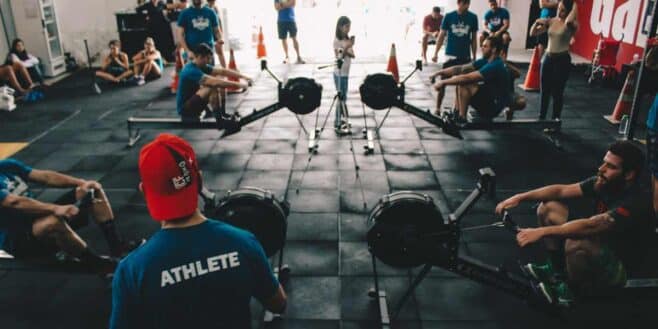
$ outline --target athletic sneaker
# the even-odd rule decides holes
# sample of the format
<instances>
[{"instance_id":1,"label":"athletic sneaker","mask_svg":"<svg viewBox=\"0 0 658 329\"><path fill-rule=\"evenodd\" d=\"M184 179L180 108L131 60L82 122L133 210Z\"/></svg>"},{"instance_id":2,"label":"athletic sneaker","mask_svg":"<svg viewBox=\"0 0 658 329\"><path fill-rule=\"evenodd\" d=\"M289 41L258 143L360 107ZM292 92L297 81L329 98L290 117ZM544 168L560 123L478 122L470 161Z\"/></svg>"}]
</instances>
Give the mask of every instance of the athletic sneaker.
<instances>
[{"instance_id":1,"label":"athletic sneaker","mask_svg":"<svg viewBox=\"0 0 658 329\"><path fill-rule=\"evenodd\" d=\"M137 77L137 82L136 82L138 86L144 85L145 84L145 80L144 76L141 76L141 75Z\"/></svg>"},{"instance_id":2,"label":"athletic sneaker","mask_svg":"<svg viewBox=\"0 0 658 329\"><path fill-rule=\"evenodd\" d=\"M569 307L573 303L574 299L573 294L565 282L558 282L554 284L546 283L542 282L539 284L539 288L543 296L549 304L553 304L562 307Z\"/></svg>"},{"instance_id":3,"label":"athletic sneaker","mask_svg":"<svg viewBox=\"0 0 658 329\"><path fill-rule=\"evenodd\" d=\"M537 264L529 263L521 266L522 271L528 276L531 277L540 282L550 283L555 281L555 272L552 267L551 263L541 264Z\"/></svg>"},{"instance_id":4,"label":"athletic sneaker","mask_svg":"<svg viewBox=\"0 0 658 329\"><path fill-rule=\"evenodd\" d=\"M504 111L505 119L508 121L513 120L514 116L514 111L510 110L511 109L507 109Z\"/></svg>"},{"instance_id":5,"label":"athletic sneaker","mask_svg":"<svg viewBox=\"0 0 658 329\"><path fill-rule=\"evenodd\" d=\"M337 135L342 136L351 134L351 131L347 125L348 124L343 124L339 127L336 127L335 130Z\"/></svg>"},{"instance_id":6,"label":"athletic sneaker","mask_svg":"<svg viewBox=\"0 0 658 329\"><path fill-rule=\"evenodd\" d=\"M461 116L457 115L454 119L454 124L461 128L465 127L469 123L467 119Z\"/></svg>"}]
</instances>

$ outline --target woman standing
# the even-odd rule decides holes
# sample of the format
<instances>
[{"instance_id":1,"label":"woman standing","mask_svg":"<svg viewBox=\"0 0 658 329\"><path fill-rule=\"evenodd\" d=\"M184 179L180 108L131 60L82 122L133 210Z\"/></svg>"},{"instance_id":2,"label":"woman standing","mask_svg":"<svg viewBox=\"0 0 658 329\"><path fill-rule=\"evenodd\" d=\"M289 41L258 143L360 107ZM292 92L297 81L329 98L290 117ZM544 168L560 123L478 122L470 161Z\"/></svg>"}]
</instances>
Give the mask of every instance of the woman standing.
<instances>
[{"instance_id":1,"label":"woman standing","mask_svg":"<svg viewBox=\"0 0 658 329\"><path fill-rule=\"evenodd\" d=\"M570 42L578 28L577 15L578 17L577 4L572 0L560 0L558 7L557 16L553 18L541 18L536 20L531 29L530 36L536 36L544 33L548 33L548 46L541 65L540 80L541 105L540 108L540 119L545 119L547 114L549 102L552 97L553 101L553 108L552 119L559 119L563 108L564 98L564 92L571 66L571 58L569 52Z\"/></svg>"},{"instance_id":2,"label":"woman standing","mask_svg":"<svg viewBox=\"0 0 658 329\"><path fill-rule=\"evenodd\" d=\"M353 49L355 40L354 36L350 37L348 36L351 26L351 22L349 18L345 16L340 16L337 22L335 33L335 39L333 43L334 54L337 61L334 71L334 80L336 89L340 96L340 100L337 104L335 111L335 130L338 135L350 134L349 124L347 118L343 118L342 115L346 114L347 110L344 106L348 89L348 82L351 59L355 57Z\"/></svg>"}]
</instances>

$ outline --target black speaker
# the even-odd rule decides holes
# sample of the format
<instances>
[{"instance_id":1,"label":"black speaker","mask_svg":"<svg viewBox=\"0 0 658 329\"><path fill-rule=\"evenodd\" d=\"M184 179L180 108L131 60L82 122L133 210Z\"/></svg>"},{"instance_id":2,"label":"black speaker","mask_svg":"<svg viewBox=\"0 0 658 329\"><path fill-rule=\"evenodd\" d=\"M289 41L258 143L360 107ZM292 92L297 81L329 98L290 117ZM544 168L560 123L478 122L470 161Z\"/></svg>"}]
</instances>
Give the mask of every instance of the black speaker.
<instances>
[{"instance_id":1,"label":"black speaker","mask_svg":"<svg viewBox=\"0 0 658 329\"><path fill-rule=\"evenodd\" d=\"M144 48L143 44L148 34L146 24L146 16L140 13L117 13L116 15L117 27L123 51L127 53L129 57L131 57Z\"/></svg>"}]
</instances>

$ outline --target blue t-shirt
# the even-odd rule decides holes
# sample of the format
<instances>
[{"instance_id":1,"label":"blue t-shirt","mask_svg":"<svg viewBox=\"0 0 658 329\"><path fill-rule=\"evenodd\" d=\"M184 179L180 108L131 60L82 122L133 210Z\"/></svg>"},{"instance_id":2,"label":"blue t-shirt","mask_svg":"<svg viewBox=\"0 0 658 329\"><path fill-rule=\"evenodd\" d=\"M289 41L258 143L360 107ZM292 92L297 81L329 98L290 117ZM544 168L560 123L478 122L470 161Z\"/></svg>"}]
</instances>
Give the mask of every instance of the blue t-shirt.
<instances>
[{"instance_id":1,"label":"blue t-shirt","mask_svg":"<svg viewBox=\"0 0 658 329\"><path fill-rule=\"evenodd\" d=\"M462 59L470 59L471 55L471 47L473 35L478 29L478 21L477 16L473 13L468 11L461 15L456 11L454 11L447 14L444 18L441 27L447 34L446 55L453 56Z\"/></svg>"},{"instance_id":2,"label":"blue t-shirt","mask_svg":"<svg viewBox=\"0 0 658 329\"><path fill-rule=\"evenodd\" d=\"M658 132L658 128L657 124L658 118L658 94L657 94L651 107L646 122L647 128L655 132Z\"/></svg>"},{"instance_id":3,"label":"blue t-shirt","mask_svg":"<svg viewBox=\"0 0 658 329\"><path fill-rule=\"evenodd\" d=\"M295 18L294 7L288 7L290 8L285 8L278 11L278 17L277 21L280 22L294 22ZM274 0L274 4L283 2L279 0Z\"/></svg>"},{"instance_id":4,"label":"blue t-shirt","mask_svg":"<svg viewBox=\"0 0 658 329\"><path fill-rule=\"evenodd\" d=\"M207 7L197 8L191 7L182 11L179 16L177 24L185 30L185 41L190 49L194 49L194 47L202 43L206 43L214 49L215 39L213 30L219 26L218 18L215 12L211 9Z\"/></svg>"},{"instance_id":5,"label":"blue t-shirt","mask_svg":"<svg viewBox=\"0 0 658 329\"><path fill-rule=\"evenodd\" d=\"M184 228L159 230L144 244L121 261L114 275L112 286L112 314L110 320L110 329L123 328L157 329L178 328L250 328L250 311L249 304L252 296L264 301L276 294L279 284L273 273L261 245L251 233L216 220L208 220L198 225Z\"/></svg>"},{"instance_id":6,"label":"blue t-shirt","mask_svg":"<svg viewBox=\"0 0 658 329\"><path fill-rule=\"evenodd\" d=\"M550 18L555 17L557 13L557 9L555 8L541 8L540 14L540 18Z\"/></svg>"},{"instance_id":7,"label":"blue t-shirt","mask_svg":"<svg viewBox=\"0 0 658 329\"><path fill-rule=\"evenodd\" d=\"M503 27L504 20L509 20L510 18L509 12L504 8L498 8L495 12L492 10L488 10L484 16L484 20L488 27L491 32L496 32Z\"/></svg>"},{"instance_id":8,"label":"blue t-shirt","mask_svg":"<svg viewBox=\"0 0 658 329\"><path fill-rule=\"evenodd\" d=\"M0 160L0 203L10 194L27 197L32 197L32 194L27 183L28 177L32 170L32 168L15 159L9 158L10 159ZM7 231L11 226L10 220L15 220L7 210L0 207L0 248L10 252L11 250L10 246L5 245L8 232Z\"/></svg>"},{"instance_id":9,"label":"blue t-shirt","mask_svg":"<svg viewBox=\"0 0 658 329\"><path fill-rule=\"evenodd\" d=\"M482 58L475 61L473 65L480 73L484 78L484 84L491 88L492 92L495 96L493 101L496 107L495 109L498 110L508 107L511 102L511 95L509 89L509 83L510 75L503 61L500 57L498 57L489 63L486 58Z\"/></svg>"},{"instance_id":10,"label":"blue t-shirt","mask_svg":"<svg viewBox=\"0 0 658 329\"><path fill-rule=\"evenodd\" d=\"M177 112L180 116L183 112L183 107L184 103L198 91L203 76L207 74L211 74L213 67L209 65L204 68L200 68L193 63L195 62L188 62L183 68L179 74L179 83L176 100L177 108Z\"/></svg>"}]
</instances>

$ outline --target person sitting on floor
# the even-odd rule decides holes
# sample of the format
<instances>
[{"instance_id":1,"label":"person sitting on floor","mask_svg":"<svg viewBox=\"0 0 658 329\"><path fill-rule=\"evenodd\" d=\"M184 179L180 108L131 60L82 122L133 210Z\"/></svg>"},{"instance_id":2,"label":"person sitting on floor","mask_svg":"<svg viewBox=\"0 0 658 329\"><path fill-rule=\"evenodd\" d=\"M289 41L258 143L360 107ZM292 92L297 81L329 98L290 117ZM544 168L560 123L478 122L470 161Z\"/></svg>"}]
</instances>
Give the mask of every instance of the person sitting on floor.
<instances>
[{"instance_id":1,"label":"person sitting on floor","mask_svg":"<svg viewBox=\"0 0 658 329\"><path fill-rule=\"evenodd\" d=\"M12 46L6 60L6 64L11 65L16 72L20 72L18 78L22 85L29 86L33 85L33 81L38 82L41 86L45 86L43 75L39 67L39 59L27 52L23 40L17 38L12 41Z\"/></svg>"},{"instance_id":2,"label":"person sitting on floor","mask_svg":"<svg viewBox=\"0 0 658 329\"><path fill-rule=\"evenodd\" d=\"M0 65L0 80L2 80L3 84L7 84L16 91L18 95L25 95L29 93L33 86L30 86L26 88L22 86L15 72L13 65L8 64Z\"/></svg>"},{"instance_id":3,"label":"person sitting on floor","mask_svg":"<svg viewBox=\"0 0 658 329\"><path fill-rule=\"evenodd\" d=\"M124 82L133 75L133 71L130 70L128 55L121 51L121 46L119 40L111 40L108 45L110 49L109 54L104 58L101 66L101 70L96 71L96 76L102 79L116 84Z\"/></svg>"},{"instance_id":4,"label":"person sitting on floor","mask_svg":"<svg viewBox=\"0 0 658 329\"><path fill-rule=\"evenodd\" d=\"M529 264L522 266L523 272L540 282L539 287L548 302L563 306L569 306L573 300L573 291L586 295L613 287L623 287L627 279L628 271L642 265L654 235L656 223L654 217L650 191L639 184L645 158L640 148L629 141L617 141L609 147L595 175L578 183L550 185L515 195L499 203L495 208L498 214L525 201L539 201L537 216L540 227L520 229L517 235L517 242L522 248L543 239L550 258L545 264ZM583 205L588 208L578 211Z\"/></svg>"},{"instance_id":5,"label":"person sitting on floor","mask_svg":"<svg viewBox=\"0 0 658 329\"><path fill-rule=\"evenodd\" d=\"M252 79L237 72L218 66L213 67L210 63L212 62L213 52L209 45L201 43L192 50L194 56L192 60L185 65L180 73L177 95L177 112L183 119L192 120L198 120L203 112L207 110L213 113L219 124L227 118L221 97L224 93L221 89L228 87L247 88L252 83ZM232 77L246 80L248 84L233 82L222 77Z\"/></svg>"},{"instance_id":6,"label":"person sitting on floor","mask_svg":"<svg viewBox=\"0 0 658 329\"><path fill-rule=\"evenodd\" d=\"M133 56L133 66L134 72L138 85L143 85L146 79L156 79L160 78L163 70L163 60L160 52L156 49L153 38L147 37L144 44L144 49Z\"/></svg>"},{"instance_id":7,"label":"person sitting on floor","mask_svg":"<svg viewBox=\"0 0 658 329\"><path fill-rule=\"evenodd\" d=\"M15 159L0 160L0 248L18 258L26 258L53 255L59 250L77 259L91 270L104 274L112 273L117 265L116 259L96 254L73 229L86 224L87 216L92 216L102 231L113 257L120 257L135 244L124 243L117 232L114 221L115 217L108 199L101 185L95 181L81 179L49 170L34 169ZM35 183L49 187L71 189L52 203L42 202L35 199L28 183ZM78 209L74 204L88 195L89 190L94 190L93 198L87 206Z\"/></svg>"},{"instance_id":8,"label":"person sitting on floor","mask_svg":"<svg viewBox=\"0 0 658 329\"><path fill-rule=\"evenodd\" d=\"M479 117L491 119L499 115L502 110L510 105L511 100L510 93L508 89L510 76L500 55L503 47L501 39L496 37L487 37L482 46L483 58L466 65L456 66L440 70L429 78L433 79L439 76L443 79L435 82L434 87L439 92L448 85L456 85L456 107L459 115L455 118L456 123L461 124L466 123L466 114L469 105L475 108ZM437 108L438 115L441 109Z\"/></svg>"}]
</instances>

